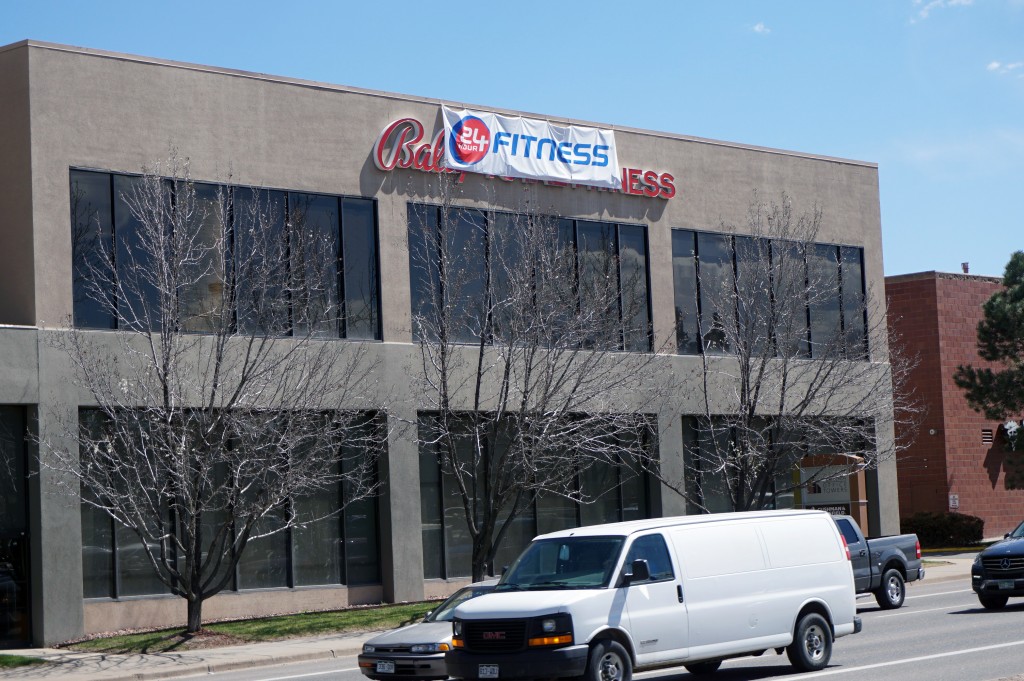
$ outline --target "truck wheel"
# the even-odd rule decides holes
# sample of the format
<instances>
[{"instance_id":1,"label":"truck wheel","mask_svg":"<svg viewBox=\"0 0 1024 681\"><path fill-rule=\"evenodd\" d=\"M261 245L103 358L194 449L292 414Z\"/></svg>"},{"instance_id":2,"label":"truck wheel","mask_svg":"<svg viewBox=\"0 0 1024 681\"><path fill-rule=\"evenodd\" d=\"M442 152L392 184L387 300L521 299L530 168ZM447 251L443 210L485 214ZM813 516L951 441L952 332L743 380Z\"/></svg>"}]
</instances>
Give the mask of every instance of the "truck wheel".
<instances>
[{"instance_id":1,"label":"truck wheel","mask_svg":"<svg viewBox=\"0 0 1024 681\"><path fill-rule=\"evenodd\" d=\"M987 609L1002 609L1006 604L1009 598L1005 596L989 596L979 595L979 600L982 606Z\"/></svg>"},{"instance_id":2,"label":"truck wheel","mask_svg":"<svg viewBox=\"0 0 1024 681\"><path fill-rule=\"evenodd\" d=\"M631 681L632 675L631 659L627 651L618 642L607 640L609 641L599 641L591 647L587 668L583 677L584 681Z\"/></svg>"},{"instance_id":3,"label":"truck wheel","mask_svg":"<svg viewBox=\"0 0 1024 681\"><path fill-rule=\"evenodd\" d=\"M692 675L708 675L712 674L718 670L722 663L719 659L718 661L701 662L685 665L685 669Z\"/></svg>"},{"instance_id":4,"label":"truck wheel","mask_svg":"<svg viewBox=\"0 0 1024 681\"><path fill-rule=\"evenodd\" d=\"M883 575L881 584L878 589L874 592L875 598L879 606L883 609L896 609L901 607L905 599L905 584L903 576L898 570L893 568L886 571Z\"/></svg>"},{"instance_id":5,"label":"truck wheel","mask_svg":"<svg viewBox=\"0 0 1024 681\"><path fill-rule=\"evenodd\" d=\"M831 657L832 645L831 631L827 622L821 615L812 612L806 614L798 621L793 642L786 649L787 655L792 665L801 671L817 671L826 667Z\"/></svg>"}]
</instances>

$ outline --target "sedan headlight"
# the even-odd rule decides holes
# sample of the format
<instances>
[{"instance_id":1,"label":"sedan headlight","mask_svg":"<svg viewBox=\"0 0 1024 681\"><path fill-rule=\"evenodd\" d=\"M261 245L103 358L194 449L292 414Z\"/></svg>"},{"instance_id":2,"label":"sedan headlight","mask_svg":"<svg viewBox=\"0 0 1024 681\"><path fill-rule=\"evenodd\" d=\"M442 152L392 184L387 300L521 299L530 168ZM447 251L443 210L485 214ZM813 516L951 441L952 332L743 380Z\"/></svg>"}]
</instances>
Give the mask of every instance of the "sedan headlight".
<instances>
[{"instance_id":1,"label":"sedan headlight","mask_svg":"<svg viewBox=\"0 0 1024 681\"><path fill-rule=\"evenodd\" d=\"M427 644L416 644L411 646L410 651L413 653L436 653L449 651L450 647L448 643L429 643Z\"/></svg>"},{"instance_id":2,"label":"sedan headlight","mask_svg":"<svg viewBox=\"0 0 1024 681\"><path fill-rule=\"evenodd\" d=\"M372 645L364 644L362 649L363 653L374 653L376 648Z\"/></svg>"}]
</instances>

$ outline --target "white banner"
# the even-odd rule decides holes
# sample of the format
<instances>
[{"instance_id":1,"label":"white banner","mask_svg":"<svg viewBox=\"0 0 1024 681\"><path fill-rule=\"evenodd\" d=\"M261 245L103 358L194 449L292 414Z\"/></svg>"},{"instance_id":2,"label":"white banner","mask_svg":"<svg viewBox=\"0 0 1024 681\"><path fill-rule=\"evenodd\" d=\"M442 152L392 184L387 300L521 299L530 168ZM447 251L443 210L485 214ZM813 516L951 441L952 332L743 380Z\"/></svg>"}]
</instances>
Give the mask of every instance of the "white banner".
<instances>
[{"instance_id":1,"label":"white banner","mask_svg":"<svg viewBox=\"0 0 1024 681\"><path fill-rule=\"evenodd\" d=\"M442 107L445 130L445 166L457 170L497 176L556 181L610 188L621 188L613 131L579 126L564 127L533 119Z\"/></svg>"}]
</instances>

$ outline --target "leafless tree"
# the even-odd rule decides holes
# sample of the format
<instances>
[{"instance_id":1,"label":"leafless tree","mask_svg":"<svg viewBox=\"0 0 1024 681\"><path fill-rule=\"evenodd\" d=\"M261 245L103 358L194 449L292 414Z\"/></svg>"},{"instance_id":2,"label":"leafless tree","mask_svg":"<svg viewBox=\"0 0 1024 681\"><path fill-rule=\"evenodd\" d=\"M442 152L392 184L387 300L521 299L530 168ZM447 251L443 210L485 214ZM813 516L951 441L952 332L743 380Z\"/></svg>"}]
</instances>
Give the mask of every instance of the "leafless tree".
<instances>
[{"instance_id":1,"label":"leafless tree","mask_svg":"<svg viewBox=\"0 0 1024 681\"><path fill-rule=\"evenodd\" d=\"M573 223L520 208L504 212L456 208L452 183L442 176L440 205L412 206L409 237L414 297L413 323L423 368L417 394L427 409L419 416L419 444L435 452L442 473L454 483L472 543L472 577L479 580L489 570L509 528L543 494L588 504L611 490L584 488L578 482L591 466L617 466L630 475L638 474L637 460L650 458L656 428L649 416L660 386L667 391L669 382L653 381L656 365L648 307L645 253L618 243L614 225L593 226L585 238L574 239Z\"/></svg>"},{"instance_id":2,"label":"leafless tree","mask_svg":"<svg viewBox=\"0 0 1024 681\"><path fill-rule=\"evenodd\" d=\"M680 329L696 329L684 342L698 342L702 366L701 390L703 409L691 419L694 440L687 443L684 480L662 480L706 512L713 497L720 507L727 500L728 511L772 507L782 495L877 466L906 447L921 413L906 380L917 359L903 355L899 341L886 330L884 305L864 289L859 250L816 243L823 217L819 209L796 215L788 196L767 203L755 195L743 233L725 224L717 252L695 253L699 305ZM893 426L901 425L902 440L892 439ZM800 467L813 455L820 455L816 465Z\"/></svg>"},{"instance_id":3,"label":"leafless tree","mask_svg":"<svg viewBox=\"0 0 1024 681\"><path fill-rule=\"evenodd\" d=\"M342 510L318 511L307 499L341 485L345 505L377 493L376 464L387 436L382 412L387 402L374 384L374 364L361 345L336 339L342 310L334 283L338 280L337 238L307 217L301 204L292 203L287 210L266 191L199 184L191 179L188 162L172 154L169 160L144 171L121 195L131 214L116 239L85 223L95 215L73 189L75 272L86 295L116 322L116 331L99 333L72 327L55 339L73 367L73 388L89 406L62 405L56 414L64 429L64 442L41 440L46 462L64 474L72 494L137 535L149 564L170 592L187 600L187 632L201 630L203 602L229 585L248 542L296 526L305 526Z\"/></svg>"}]
</instances>

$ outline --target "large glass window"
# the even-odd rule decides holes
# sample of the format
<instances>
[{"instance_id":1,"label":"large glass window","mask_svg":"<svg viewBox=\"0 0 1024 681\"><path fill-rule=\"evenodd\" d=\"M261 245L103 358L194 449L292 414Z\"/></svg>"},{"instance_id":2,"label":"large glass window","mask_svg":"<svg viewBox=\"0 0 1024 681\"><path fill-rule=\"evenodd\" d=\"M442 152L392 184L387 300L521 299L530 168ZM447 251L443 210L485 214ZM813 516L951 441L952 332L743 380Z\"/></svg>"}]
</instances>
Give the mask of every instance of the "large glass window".
<instances>
[{"instance_id":1,"label":"large glass window","mask_svg":"<svg viewBox=\"0 0 1024 681\"><path fill-rule=\"evenodd\" d=\"M229 589L255 589L299 586L377 584L381 579L377 498L372 496L349 502L356 494L346 483L342 482L313 496L298 499L259 520L252 529L252 536L279 530L267 536L250 539L228 584ZM117 524L105 513L83 500L81 510L83 557L83 589L85 598L108 598L166 594L168 590L156 575L145 546L133 531ZM203 536L210 538L224 524L226 511L203 513ZM332 468L336 474L339 466L345 466L344 473L351 473L359 454L355 446L347 446ZM81 410L82 428L97 427L101 416L97 410ZM293 514L298 524L284 528L289 514ZM159 555L159 546L149 546L150 550ZM372 421L367 421L365 427L373 428ZM83 498L90 493L82 489ZM358 439L367 438L365 431Z\"/></svg>"},{"instance_id":2,"label":"large glass window","mask_svg":"<svg viewBox=\"0 0 1024 681\"><path fill-rule=\"evenodd\" d=\"M29 554L29 531L27 509L27 489L26 414L23 406L0 406L0 647L24 646L30 636L30 609L32 589Z\"/></svg>"},{"instance_id":3,"label":"large glass window","mask_svg":"<svg viewBox=\"0 0 1024 681\"><path fill-rule=\"evenodd\" d=\"M593 464L576 476L575 491L591 503L579 503L554 494L542 495L520 512L506 531L501 545L495 555L494 569L499 572L503 567L511 564L523 549L536 535L583 525L638 519L650 517L649 487L651 483L649 477L630 465L615 462ZM442 473L436 445L421 442L419 455L424 577L428 579L466 577L472 574L472 546L457 482L452 475ZM469 437L458 443L463 466L472 465ZM476 495L482 499L487 492L486 481L477 480ZM486 470L485 462L479 468Z\"/></svg>"},{"instance_id":4,"label":"large glass window","mask_svg":"<svg viewBox=\"0 0 1024 681\"><path fill-rule=\"evenodd\" d=\"M695 233L689 230L673 230L672 235L673 277L677 351L680 354L700 354L701 346L697 323L697 277L695 247Z\"/></svg>"},{"instance_id":5,"label":"large glass window","mask_svg":"<svg viewBox=\"0 0 1024 681\"><path fill-rule=\"evenodd\" d=\"M734 279L732 241L729 236L719 234L697 233L697 271L698 279L700 328L704 352L711 354L723 354L731 351L730 338L731 329L735 328L735 309L732 303Z\"/></svg>"},{"instance_id":6,"label":"large glass window","mask_svg":"<svg viewBox=\"0 0 1024 681\"><path fill-rule=\"evenodd\" d=\"M810 244L699 232L680 229L672 232L672 246L677 352L681 354L729 354L745 348L755 355L769 351L780 357L797 358L836 356L863 360L867 355L867 328L862 247ZM730 347L733 342L741 343L743 348Z\"/></svg>"},{"instance_id":7,"label":"large glass window","mask_svg":"<svg viewBox=\"0 0 1024 681\"><path fill-rule=\"evenodd\" d=\"M201 333L215 331L230 312L240 333L300 334L357 339L380 339L379 276L375 201L367 199L193 183L197 211L204 216L196 236L201 262L192 264L201 275L189 287L163 295L175 295L183 330ZM160 323L160 288L153 282L152 254L161 248L158 231L139 222L132 191L143 181L142 177L71 169L70 176L73 271L74 323L79 328L157 328ZM182 187L166 180L163 201L172 215ZM235 310L225 310L225 287L234 285ZM280 284L259 284L269 279Z\"/></svg>"},{"instance_id":8,"label":"large glass window","mask_svg":"<svg viewBox=\"0 0 1024 681\"><path fill-rule=\"evenodd\" d=\"M631 351L649 351L651 346L648 242L644 226L500 213L486 214L475 210L410 204L408 211L411 297L414 339L419 340L444 328L449 340L457 343L500 342L514 312L500 304L512 284L507 275L521 263L522 254L513 234L528 222L549 221L561 250L569 257L552 257L546 265L561 268L559 283L572 282L575 300L558 300L557 305L598 304L600 321L586 340L586 345ZM556 279L549 273L537 273L533 284L538 290ZM557 311L541 310L555 326L559 318ZM441 224L451 225L447 235L440 231ZM548 338L558 339L556 328ZM488 316L487 302L494 303ZM438 313L449 315L441 322ZM546 305L556 305L545 296Z\"/></svg>"}]
</instances>

